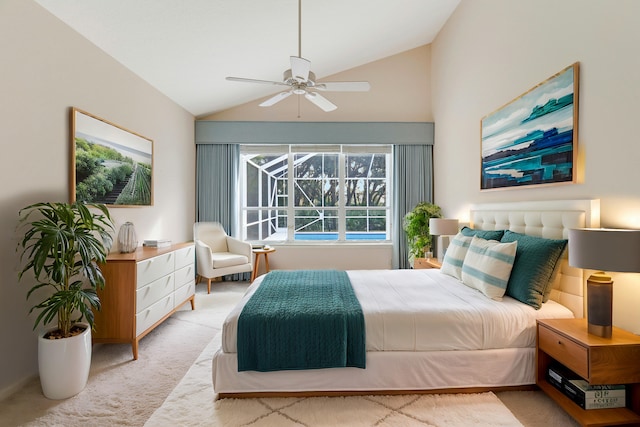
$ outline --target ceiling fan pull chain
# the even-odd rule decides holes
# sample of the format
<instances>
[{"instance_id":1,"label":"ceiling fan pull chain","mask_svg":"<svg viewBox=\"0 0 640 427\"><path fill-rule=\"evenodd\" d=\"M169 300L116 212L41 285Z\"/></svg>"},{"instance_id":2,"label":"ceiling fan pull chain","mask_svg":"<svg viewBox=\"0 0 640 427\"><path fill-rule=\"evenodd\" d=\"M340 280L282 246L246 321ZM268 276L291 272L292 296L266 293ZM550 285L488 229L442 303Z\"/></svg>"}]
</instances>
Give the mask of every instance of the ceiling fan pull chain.
<instances>
[{"instance_id":1,"label":"ceiling fan pull chain","mask_svg":"<svg viewBox=\"0 0 640 427\"><path fill-rule=\"evenodd\" d=\"M302 27L301 19L302 21L301 6L302 0L298 0L298 37L299 41L298 52L298 57L302 57L301 52L301 25Z\"/></svg>"}]
</instances>

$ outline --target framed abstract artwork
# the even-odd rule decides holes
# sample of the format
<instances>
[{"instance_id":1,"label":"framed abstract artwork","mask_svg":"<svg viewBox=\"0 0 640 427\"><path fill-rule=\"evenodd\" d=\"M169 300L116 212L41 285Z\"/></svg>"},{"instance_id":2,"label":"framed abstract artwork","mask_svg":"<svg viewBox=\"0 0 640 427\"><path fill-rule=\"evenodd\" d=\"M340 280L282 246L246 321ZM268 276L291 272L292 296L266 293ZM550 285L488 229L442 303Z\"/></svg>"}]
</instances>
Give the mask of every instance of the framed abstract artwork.
<instances>
[{"instance_id":1,"label":"framed abstract artwork","mask_svg":"<svg viewBox=\"0 0 640 427\"><path fill-rule=\"evenodd\" d=\"M578 114L578 97L579 63L574 63L499 109L481 119L481 190L502 189L546 184L573 183L576 179L576 173Z\"/></svg>"},{"instance_id":2,"label":"framed abstract artwork","mask_svg":"<svg viewBox=\"0 0 640 427\"><path fill-rule=\"evenodd\" d=\"M136 206L153 206L153 141L103 119L76 108L71 109L71 151L72 155L70 181L71 202L78 200L90 203L100 203L115 207Z\"/></svg>"}]
</instances>

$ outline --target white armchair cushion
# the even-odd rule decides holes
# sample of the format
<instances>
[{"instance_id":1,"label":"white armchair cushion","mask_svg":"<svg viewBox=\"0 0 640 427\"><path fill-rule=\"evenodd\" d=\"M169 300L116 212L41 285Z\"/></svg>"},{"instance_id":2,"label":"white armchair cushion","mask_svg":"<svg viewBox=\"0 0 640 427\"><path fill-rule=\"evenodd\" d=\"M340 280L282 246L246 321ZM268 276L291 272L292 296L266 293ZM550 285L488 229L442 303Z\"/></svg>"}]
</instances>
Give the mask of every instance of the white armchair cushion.
<instances>
[{"instance_id":1,"label":"white armchair cushion","mask_svg":"<svg viewBox=\"0 0 640 427\"><path fill-rule=\"evenodd\" d=\"M245 264L249 263L250 261L246 256L242 255L235 254L228 252L212 252L211 255L212 264L213 268L221 268L228 267Z\"/></svg>"}]
</instances>

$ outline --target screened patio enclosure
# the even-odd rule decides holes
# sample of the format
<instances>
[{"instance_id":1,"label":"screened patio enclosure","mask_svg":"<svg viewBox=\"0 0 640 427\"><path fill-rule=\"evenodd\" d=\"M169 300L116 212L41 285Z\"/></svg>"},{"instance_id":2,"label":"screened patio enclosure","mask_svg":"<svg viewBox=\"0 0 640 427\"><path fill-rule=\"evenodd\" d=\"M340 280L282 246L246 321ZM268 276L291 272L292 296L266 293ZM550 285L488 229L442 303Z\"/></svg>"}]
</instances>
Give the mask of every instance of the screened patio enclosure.
<instances>
[{"instance_id":1,"label":"screened patio enclosure","mask_svg":"<svg viewBox=\"0 0 640 427\"><path fill-rule=\"evenodd\" d=\"M293 146L241 147L242 230L244 239L252 241L385 241L390 239L390 190L391 146Z\"/></svg>"}]
</instances>

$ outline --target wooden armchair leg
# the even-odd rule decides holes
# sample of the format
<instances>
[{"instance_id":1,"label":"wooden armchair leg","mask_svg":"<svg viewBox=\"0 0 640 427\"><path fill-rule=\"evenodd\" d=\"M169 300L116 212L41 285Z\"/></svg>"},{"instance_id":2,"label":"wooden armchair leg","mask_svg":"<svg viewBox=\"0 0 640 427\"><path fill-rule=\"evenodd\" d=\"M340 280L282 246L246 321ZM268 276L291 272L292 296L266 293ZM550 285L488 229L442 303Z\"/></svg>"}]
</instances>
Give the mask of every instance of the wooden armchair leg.
<instances>
[{"instance_id":1,"label":"wooden armchair leg","mask_svg":"<svg viewBox=\"0 0 640 427\"><path fill-rule=\"evenodd\" d=\"M208 294L210 294L211 288L211 280L212 280L211 278L207 278L208 284L207 283L208 289Z\"/></svg>"}]
</instances>

